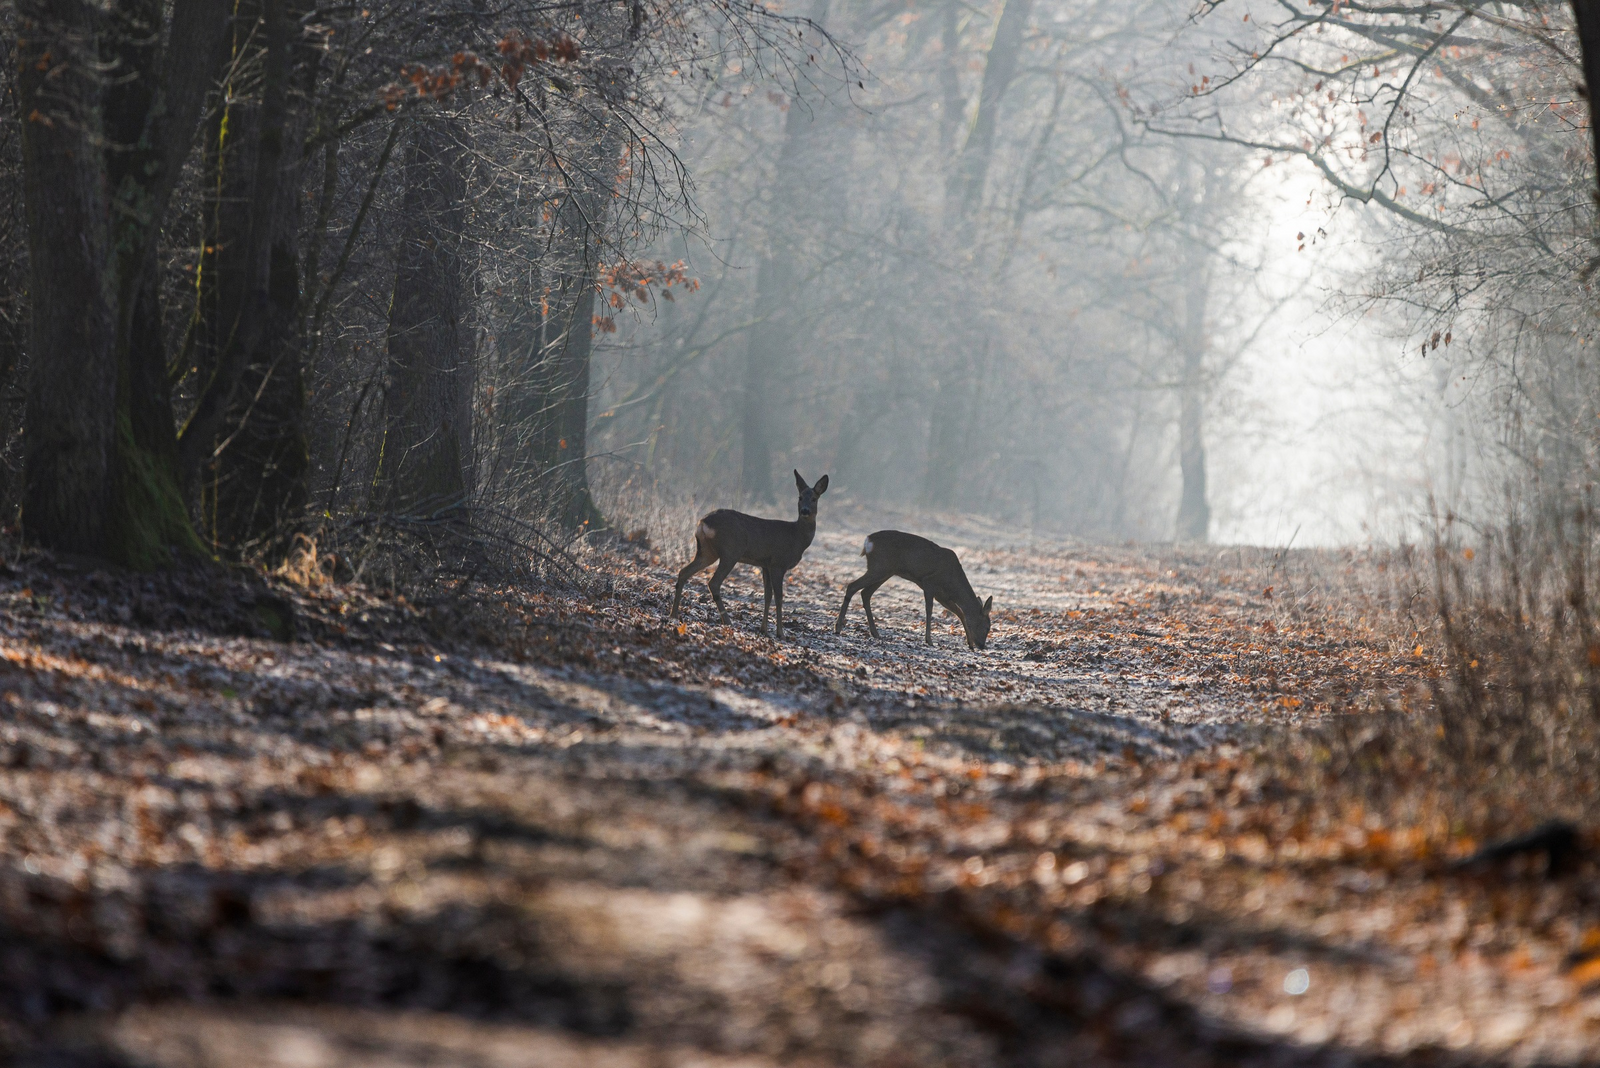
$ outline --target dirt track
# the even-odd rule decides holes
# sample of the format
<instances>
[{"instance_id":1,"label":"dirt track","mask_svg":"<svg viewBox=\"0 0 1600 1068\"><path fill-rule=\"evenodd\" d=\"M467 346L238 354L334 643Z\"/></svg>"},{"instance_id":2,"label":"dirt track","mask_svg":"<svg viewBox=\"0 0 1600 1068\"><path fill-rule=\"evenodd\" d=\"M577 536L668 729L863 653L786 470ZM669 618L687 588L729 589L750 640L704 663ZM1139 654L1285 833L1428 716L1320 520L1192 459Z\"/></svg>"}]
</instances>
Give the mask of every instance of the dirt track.
<instances>
[{"instance_id":1,"label":"dirt track","mask_svg":"<svg viewBox=\"0 0 1600 1068\"><path fill-rule=\"evenodd\" d=\"M952 620L937 621L935 648L920 644L921 593L892 583L875 600L886 641L870 643L857 606L842 637L831 626L868 524L824 507L822 536L790 581L796 640L781 645L755 634L760 583L741 574L742 620L725 629L697 598L682 628L664 618L679 551L620 546L588 561L615 595L584 605L550 593L498 594L488 615L447 597L419 607L349 587L220 594L25 557L0 582L0 923L0 1046L18 1063L181 1065L849 1065L1389 1063L1450 1047L1479 1062L1503 1056L1582 1060L1595 1038L1600 1004L1560 973L1585 924L1558 909L1540 921L1537 883L1500 912L1505 930L1460 929L1491 889L1439 888L1430 870L1389 865L1376 844L1307 826L1291 847L1255 815L1275 787L1239 760L1256 725L1407 697L1420 666L1406 641L1373 627L1384 582L1372 567L1336 554L1090 548L924 518L920 528L959 548L978 593L997 597L991 650L969 654ZM274 596L296 605L299 641L240 636ZM1396 947L1384 933L1426 894L1437 904ZM1489 967L1509 938L1526 958L1517 972ZM1285 976L1305 966L1308 993L1285 994Z\"/></svg>"}]
</instances>

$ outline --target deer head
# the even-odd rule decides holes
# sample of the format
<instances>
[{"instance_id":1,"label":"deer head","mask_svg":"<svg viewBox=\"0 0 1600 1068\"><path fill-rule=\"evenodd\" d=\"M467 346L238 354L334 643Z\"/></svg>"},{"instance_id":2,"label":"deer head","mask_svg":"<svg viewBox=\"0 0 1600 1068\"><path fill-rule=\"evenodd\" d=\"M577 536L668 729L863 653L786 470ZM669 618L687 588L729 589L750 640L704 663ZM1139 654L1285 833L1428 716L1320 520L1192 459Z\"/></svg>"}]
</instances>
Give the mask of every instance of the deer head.
<instances>
[{"instance_id":1,"label":"deer head","mask_svg":"<svg viewBox=\"0 0 1600 1068\"><path fill-rule=\"evenodd\" d=\"M969 647L979 650L984 650L991 627L991 610L993 599L992 595L982 603L980 612L973 614L976 618L962 620Z\"/></svg>"},{"instance_id":2,"label":"deer head","mask_svg":"<svg viewBox=\"0 0 1600 1068\"><path fill-rule=\"evenodd\" d=\"M796 469L794 475L799 494L798 507L798 517L803 520L810 518L814 519L817 513L817 499L826 491L829 481L829 476L825 474L813 486L809 486Z\"/></svg>"}]
</instances>

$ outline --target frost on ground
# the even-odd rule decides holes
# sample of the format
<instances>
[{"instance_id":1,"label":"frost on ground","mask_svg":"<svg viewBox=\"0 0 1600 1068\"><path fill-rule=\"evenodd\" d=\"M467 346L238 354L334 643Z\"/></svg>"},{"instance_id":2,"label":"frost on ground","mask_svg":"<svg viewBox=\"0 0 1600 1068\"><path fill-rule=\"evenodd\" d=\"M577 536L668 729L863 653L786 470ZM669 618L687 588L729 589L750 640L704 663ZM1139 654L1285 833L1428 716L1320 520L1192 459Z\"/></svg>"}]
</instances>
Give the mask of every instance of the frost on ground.
<instances>
[{"instance_id":1,"label":"frost on ground","mask_svg":"<svg viewBox=\"0 0 1600 1068\"><path fill-rule=\"evenodd\" d=\"M1348 553L1083 546L962 521L901 520L958 549L980 596L996 596L989 650L969 653L955 621L936 615L934 647L922 645L921 592L893 582L874 599L884 640L870 641L858 603L839 637L832 625L864 535L880 525L835 507L788 588L792 641L759 636L760 581L743 568L729 584L735 624L720 625L697 578L682 623L665 616L688 536L597 548L588 561L605 596L441 586L422 603L363 589L200 575L128 576L6 549L0 606L0 1051L14 1064L187 1066L1194 1065L1305 1063L1593 1063L1600 1021L1585 954L1600 949L1592 863L1566 876L1454 873L1449 845L1291 803L1298 788L1256 757L1309 718L1419 701L1426 662L1392 605L1398 585L1380 563Z\"/></svg>"}]
</instances>

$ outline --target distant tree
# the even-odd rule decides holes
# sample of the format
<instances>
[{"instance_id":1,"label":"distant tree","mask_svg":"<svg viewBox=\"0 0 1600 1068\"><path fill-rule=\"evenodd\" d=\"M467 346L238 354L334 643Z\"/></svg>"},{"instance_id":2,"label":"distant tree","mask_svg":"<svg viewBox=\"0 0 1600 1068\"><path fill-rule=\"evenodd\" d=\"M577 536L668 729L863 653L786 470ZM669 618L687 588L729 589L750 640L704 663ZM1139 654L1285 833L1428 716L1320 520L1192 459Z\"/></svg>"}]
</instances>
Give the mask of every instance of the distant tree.
<instances>
[{"instance_id":1,"label":"distant tree","mask_svg":"<svg viewBox=\"0 0 1600 1068\"><path fill-rule=\"evenodd\" d=\"M374 505L392 511L460 509L466 505L473 473L471 398L473 386L473 348L464 313L467 300L465 152L446 118L426 112L412 121L411 140L403 173L405 189L388 328L384 404L384 428Z\"/></svg>"}]
</instances>

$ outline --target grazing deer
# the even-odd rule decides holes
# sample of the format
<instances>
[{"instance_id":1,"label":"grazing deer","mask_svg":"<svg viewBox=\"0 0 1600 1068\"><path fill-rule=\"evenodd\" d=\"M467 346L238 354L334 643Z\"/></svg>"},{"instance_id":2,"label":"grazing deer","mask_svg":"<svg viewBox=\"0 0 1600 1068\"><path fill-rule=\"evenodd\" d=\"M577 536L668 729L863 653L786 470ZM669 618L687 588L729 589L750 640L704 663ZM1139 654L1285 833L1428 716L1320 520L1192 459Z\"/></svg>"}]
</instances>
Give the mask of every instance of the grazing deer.
<instances>
[{"instance_id":1,"label":"grazing deer","mask_svg":"<svg viewBox=\"0 0 1600 1068\"><path fill-rule=\"evenodd\" d=\"M776 603L776 638L783 638L783 583L785 575L796 565L815 537L817 500L827 489L829 478L826 474L809 487L797 471L793 472L799 493L797 521L785 521L761 518L722 508L703 517L695 532L696 556L678 573L671 612L674 618L679 612L683 588L690 577L714 563L719 563L708 584L724 623L729 621L720 588L737 563L755 564L762 572L764 583L762 634L766 633L769 608Z\"/></svg>"},{"instance_id":2,"label":"grazing deer","mask_svg":"<svg viewBox=\"0 0 1600 1068\"><path fill-rule=\"evenodd\" d=\"M897 530L884 530L868 535L860 553L867 558L867 573L849 584L835 627L836 634L843 631L850 601L859 590L872 638L879 638L870 603L871 595L890 578L899 577L914 582L925 592L925 639L927 644L932 645L931 626L932 607L935 599L962 621L969 649L984 650L991 626L990 610L994 597L981 602L972 588L954 551L919 536Z\"/></svg>"}]
</instances>

